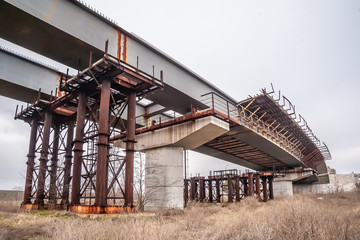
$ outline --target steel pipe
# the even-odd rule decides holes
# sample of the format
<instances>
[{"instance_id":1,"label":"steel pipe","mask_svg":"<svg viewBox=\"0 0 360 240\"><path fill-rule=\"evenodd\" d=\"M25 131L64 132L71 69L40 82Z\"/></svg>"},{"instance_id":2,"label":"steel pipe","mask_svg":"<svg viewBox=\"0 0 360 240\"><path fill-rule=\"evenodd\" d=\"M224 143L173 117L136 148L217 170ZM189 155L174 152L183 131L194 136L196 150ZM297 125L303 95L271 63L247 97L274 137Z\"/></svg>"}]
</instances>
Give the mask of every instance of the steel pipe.
<instances>
[{"instance_id":1,"label":"steel pipe","mask_svg":"<svg viewBox=\"0 0 360 240\"><path fill-rule=\"evenodd\" d=\"M85 92L80 92L78 98L77 112L76 123L76 128L74 144L74 161L73 168L72 185L71 204L76 205L80 204L80 192L82 164L82 159L84 139L84 131L86 111L86 96Z\"/></svg>"},{"instance_id":2,"label":"steel pipe","mask_svg":"<svg viewBox=\"0 0 360 240\"><path fill-rule=\"evenodd\" d=\"M35 160L36 155L35 154L37 136L38 124L38 120L35 116L32 120L31 130L30 137L28 154L27 155L28 161L26 162L27 166L26 178L25 182L24 197L23 204L29 204L31 203L32 183L33 179L33 175Z\"/></svg>"},{"instance_id":3,"label":"steel pipe","mask_svg":"<svg viewBox=\"0 0 360 240\"><path fill-rule=\"evenodd\" d=\"M52 119L52 115L50 112L46 112L45 115L44 125L43 130L42 145L40 159L40 163L38 177L37 189L36 196L35 204L39 206L43 206L44 204L45 192L45 182L47 167L48 156L49 150L49 143L51 127Z\"/></svg>"},{"instance_id":4,"label":"steel pipe","mask_svg":"<svg viewBox=\"0 0 360 240\"><path fill-rule=\"evenodd\" d=\"M96 179L95 200L95 206L107 206L107 178L108 180L107 172L109 148L108 140L109 138L109 117L110 103L110 99L111 89L110 91L111 81L107 79L102 81L101 89L100 110L99 117L98 144L97 161Z\"/></svg>"},{"instance_id":5,"label":"steel pipe","mask_svg":"<svg viewBox=\"0 0 360 240\"><path fill-rule=\"evenodd\" d=\"M125 142L126 142L126 154L125 159L126 163L125 174L125 206L133 206L133 186L134 164L134 145L135 141L136 119L136 93L132 92L128 98L128 108L127 125L126 134L127 134Z\"/></svg>"}]
</instances>

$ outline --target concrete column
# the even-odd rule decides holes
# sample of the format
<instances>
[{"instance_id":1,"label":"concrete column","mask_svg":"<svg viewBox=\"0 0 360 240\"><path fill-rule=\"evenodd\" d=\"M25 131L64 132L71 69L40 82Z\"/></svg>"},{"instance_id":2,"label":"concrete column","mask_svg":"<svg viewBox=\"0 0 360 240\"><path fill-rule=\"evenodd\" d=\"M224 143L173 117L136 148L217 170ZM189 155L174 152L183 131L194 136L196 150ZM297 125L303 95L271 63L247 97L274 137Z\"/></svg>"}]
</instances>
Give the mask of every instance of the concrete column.
<instances>
[{"instance_id":1,"label":"concrete column","mask_svg":"<svg viewBox=\"0 0 360 240\"><path fill-rule=\"evenodd\" d=\"M159 148L151 149L146 151L145 187L146 185L145 198L145 211L151 211L169 209L184 209L183 194L183 147L161 147Z\"/></svg>"}]
</instances>

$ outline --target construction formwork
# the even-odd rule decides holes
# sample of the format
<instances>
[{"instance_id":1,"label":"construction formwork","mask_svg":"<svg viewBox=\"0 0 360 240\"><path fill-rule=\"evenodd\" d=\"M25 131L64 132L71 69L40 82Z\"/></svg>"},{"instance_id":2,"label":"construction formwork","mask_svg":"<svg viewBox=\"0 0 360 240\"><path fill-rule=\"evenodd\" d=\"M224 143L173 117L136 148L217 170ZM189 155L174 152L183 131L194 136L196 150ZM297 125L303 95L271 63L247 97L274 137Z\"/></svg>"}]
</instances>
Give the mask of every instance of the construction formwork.
<instances>
[{"instance_id":1,"label":"construction formwork","mask_svg":"<svg viewBox=\"0 0 360 240\"><path fill-rule=\"evenodd\" d=\"M46 99L40 98L43 94L39 91L38 99L32 104L20 109L17 108L15 118L24 120L31 125L31 130L28 155L24 200L22 206L27 209L63 209L67 208L71 211L85 213L113 213L134 210L133 190L134 154L136 120L136 102L146 94L150 92L163 87L162 72L160 74L161 80L142 72L136 67L131 66L107 53L107 44L106 42L104 57L94 62L90 51L88 67L74 76L64 75L60 80L60 89ZM126 144L125 153L120 149L114 147L110 137L120 134L124 135ZM125 122L123 114L127 108L127 117Z\"/></svg>"}]
</instances>

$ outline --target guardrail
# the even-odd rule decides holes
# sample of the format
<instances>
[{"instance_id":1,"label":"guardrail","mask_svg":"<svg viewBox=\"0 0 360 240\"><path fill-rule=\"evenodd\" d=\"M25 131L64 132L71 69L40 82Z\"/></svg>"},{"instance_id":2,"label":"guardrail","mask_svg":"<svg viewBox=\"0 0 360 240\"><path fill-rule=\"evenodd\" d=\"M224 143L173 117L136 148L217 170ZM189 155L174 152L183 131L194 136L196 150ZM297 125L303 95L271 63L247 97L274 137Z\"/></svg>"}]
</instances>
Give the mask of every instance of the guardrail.
<instances>
[{"instance_id":1,"label":"guardrail","mask_svg":"<svg viewBox=\"0 0 360 240\"><path fill-rule=\"evenodd\" d=\"M236 125L242 125L248 128L262 136L285 150L296 158L301 159L303 155L297 147L301 144L297 143L293 143L288 140L291 135L286 136L282 134L277 131L278 125L274 125L275 122L267 123L262 120L263 115L261 116L256 115L256 110L253 112L247 109L248 106L243 107L241 104L237 106L216 93L212 92L200 96L203 98L201 102L209 107L209 109L212 109L215 115L217 115L232 124Z\"/></svg>"}]
</instances>

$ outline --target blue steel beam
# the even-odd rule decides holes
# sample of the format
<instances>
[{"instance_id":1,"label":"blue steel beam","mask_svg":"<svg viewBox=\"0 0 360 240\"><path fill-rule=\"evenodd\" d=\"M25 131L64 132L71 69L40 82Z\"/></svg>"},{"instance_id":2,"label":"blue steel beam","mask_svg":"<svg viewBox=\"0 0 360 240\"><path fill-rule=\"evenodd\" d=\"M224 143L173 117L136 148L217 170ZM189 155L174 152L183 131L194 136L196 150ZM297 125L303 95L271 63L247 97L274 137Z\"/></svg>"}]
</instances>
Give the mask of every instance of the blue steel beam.
<instances>
[{"instance_id":1,"label":"blue steel beam","mask_svg":"<svg viewBox=\"0 0 360 240\"><path fill-rule=\"evenodd\" d=\"M149 94L147 98L166 107L181 113L189 112L191 103L200 108L206 107L200 101L200 96L205 93L215 92L232 102L236 104L236 100L232 98L219 89L173 59L136 36L128 32L76 1L64 1L39 0L25 1L8 0L0 2L0 37L76 69L82 69L87 64L89 52L93 51L94 60L101 57L105 41L109 39L109 53L134 66L138 65L141 70L149 74L153 74L153 66L155 66L155 77L159 78L159 70L164 70L164 80L165 86L164 91L158 91L153 94Z\"/></svg>"},{"instance_id":2,"label":"blue steel beam","mask_svg":"<svg viewBox=\"0 0 360 240\"><path fill-rule=\"evenodd\" d=\"M43 93L50 95L50 92L55 90L58 86L60 77L60 73L53 69L17 55L0 47L0 95L26 102L34 102L37 96L39 88L41 87Z\"/></svg>"}]
</instances>

